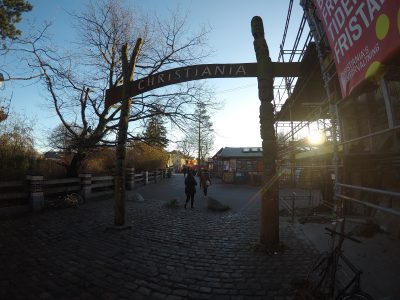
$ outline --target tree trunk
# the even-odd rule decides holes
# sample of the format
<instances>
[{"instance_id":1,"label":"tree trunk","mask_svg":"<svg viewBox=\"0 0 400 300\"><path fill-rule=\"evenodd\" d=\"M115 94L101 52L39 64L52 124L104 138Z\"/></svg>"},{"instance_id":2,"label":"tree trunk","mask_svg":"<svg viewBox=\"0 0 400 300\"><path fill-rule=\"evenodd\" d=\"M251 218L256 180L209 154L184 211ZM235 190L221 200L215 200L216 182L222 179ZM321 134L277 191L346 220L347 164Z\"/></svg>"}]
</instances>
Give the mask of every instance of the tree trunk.
<instances>
[{"instance_id":1,"label":"tree trunk","mask_svg":"<svg viewBox=\"0 0 400 300\"><path fill-rule=\"evenodd\" d=\"M67 177L78 177L80 169L85 158L85 155L82 153L77 152L79 153L74 154L70 163L67 167Z\"/></svg>"}]
</instances>

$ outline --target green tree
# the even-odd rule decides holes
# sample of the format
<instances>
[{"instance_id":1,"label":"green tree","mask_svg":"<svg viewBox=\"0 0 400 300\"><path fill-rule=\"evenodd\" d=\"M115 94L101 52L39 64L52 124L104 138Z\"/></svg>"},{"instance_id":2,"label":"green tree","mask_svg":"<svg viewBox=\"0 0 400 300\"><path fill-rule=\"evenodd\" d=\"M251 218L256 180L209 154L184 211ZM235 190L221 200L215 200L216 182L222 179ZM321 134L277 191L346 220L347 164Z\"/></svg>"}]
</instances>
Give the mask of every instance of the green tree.
<instances>
[{"instance_id":1,"label":"green tree","mask_svg":"<svg viewBox=\"0 0 400 300\"><path fill-rule=\"evenodd\" d=\"M185 138L184 140L186 144L190 144L194 146L197 151L197 159L199 165L203 165L207 158L210 154L213 149L214 145L214 133L213 124L211 121L211 117L206 103L202 102L198 102L195 110Z\"/></svg>"},{"instance_id":2,"label":"green tree","mask_svg":"<svg viewBox=\"0 0 400 300\"><path fill-rule=\"evenodd\" d=\"M32 11L32 5L28 1L22 0L0 0L0 36L3 41L8 38L13 39L17 38L21 34L20 30L16 28L16 24L22 20L21 15L22 13Z\"/></svg>"},{"instance_id":3,"label":"green tree","mask_svg":"<svg viewBox=\"0 0 400 300\"><path fill-rule=\"evenodd\" d=\"M165 126L162 117L163 116L157 115L152 116L147 124L145 132L143 134L143 141L150 145L157 147L159 147L165 149L168 145L167 130Z\"/></svg>"}]
</instances>

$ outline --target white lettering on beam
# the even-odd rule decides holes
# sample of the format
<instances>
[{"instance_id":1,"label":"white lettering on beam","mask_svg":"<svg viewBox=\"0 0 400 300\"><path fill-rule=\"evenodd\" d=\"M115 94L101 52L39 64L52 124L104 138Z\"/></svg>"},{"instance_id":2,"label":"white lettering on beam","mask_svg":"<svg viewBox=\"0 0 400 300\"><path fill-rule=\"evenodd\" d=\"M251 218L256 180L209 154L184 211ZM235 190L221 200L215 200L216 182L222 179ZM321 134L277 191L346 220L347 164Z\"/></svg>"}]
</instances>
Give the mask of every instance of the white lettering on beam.
<instances>
[{"instance_id":1,"label":"white lettering on beam","mask_svg":"<svg viewBox=\"0 0 400 300\"><path fill-rule=\"evenodd\" d=\"M219 73L219 75L224 75L225 71L225 65L221 66L223 67L217 66L216 65L215 72L216 77L218 74L216 73Z\"/></svg>"},{"instance_id":2,"label":"white lettering on beam","mask_svg":"<svg viewBox=\"0 0 400 300\"><path fill-rule=\"evenodd\" d=\"M147 82L148 87L149 86L153 86L155 81L154 79L156 79L152 76L150 77L148 77Z\"/></svg>"},{"instance_id":3,"label":"white lettering on beam","mask_svg":"<svg viewBox=\"0 0 400 300\"><path fill-rule=\"evenodd\" d=\"M186 72L185 76L186 74L186 76L184 77L189 78L189 74L190 68L189 67L184 69Z\"/></svg>"},{"instance_id":4,"label":"white lettering on beam","mask_svg":"<svg viewBox=\"0 0 400 300\"><path fill-rule=\"evenodd\" d=\"M159 74L157 77L157 83L160 84L160 83L164 83L164 74Z\"/></svg>"},{"instance_id":5,"label":"white lettering on beam","mask_svg":"<svg viewBox=\"0 0 400 300\"><path fill-rule=\"evenodd\" d=\"M151 87L155 87L159 85L164 85L174 81L181 81L187 79L192 80L211 77L227 77L236 76L240 77L247 76L246 69L244 65L201 65L194 67L188 67L167 71L160 74L155 74L151 76L141 79L137 81L137 89L141 91Z\"/></svg>"},{"instance_id":6,"label":"white lettering on beam","mask_svg":"<svg viewBox=\"0 0 400 300\"><path fill-rule=\"evenodd\" d=\"M141 90L145 87L142 85L144 82L144 80L140 80L138 83L138 90Z\"/></svg>"},{"instance_id":7,"label":"white lettering on beam","mask_svg":"<svg viewBox=\"0 0 400 300\"><path fill-rule=\"evenodd\" d=\"M243 65L240 65L237 70L236 73L236 75L239 75L241 73L244 75L246 75L246 73L245 69Z\"/></svg>"},{"instance_id":8,"label":"white lettering on beam","mask_svg":"<svg viewBox=\"0 0 400 300\"><path fill-rule=\"evenodd\" d=\"M201 75L202 76L207 76L208 74L208 76L212 75L212 74L208 66L206 66Z\"/></svg>"}]
</instances>

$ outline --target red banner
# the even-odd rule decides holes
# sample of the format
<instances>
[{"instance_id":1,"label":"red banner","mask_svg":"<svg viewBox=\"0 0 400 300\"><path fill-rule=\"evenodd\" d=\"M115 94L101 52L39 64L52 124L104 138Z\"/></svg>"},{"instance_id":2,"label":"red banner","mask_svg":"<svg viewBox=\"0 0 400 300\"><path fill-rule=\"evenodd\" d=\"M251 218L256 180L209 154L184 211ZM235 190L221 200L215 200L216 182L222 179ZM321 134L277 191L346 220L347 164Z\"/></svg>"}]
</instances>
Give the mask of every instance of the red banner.
<instances>
[{"instance_id":1,"label":"red banner","mask_svg":"<svg viewBox=\"0 0 400 300\"><path fill-rule=\"evenodd\" d=\"M323 24L335 61L343 98L348 96L371 80L378 80L383 73L385 65L390 64L393 59L400 54L400 1L396 0L313 0L316 7L318 15Z\"/></svg>"}]
</instances>

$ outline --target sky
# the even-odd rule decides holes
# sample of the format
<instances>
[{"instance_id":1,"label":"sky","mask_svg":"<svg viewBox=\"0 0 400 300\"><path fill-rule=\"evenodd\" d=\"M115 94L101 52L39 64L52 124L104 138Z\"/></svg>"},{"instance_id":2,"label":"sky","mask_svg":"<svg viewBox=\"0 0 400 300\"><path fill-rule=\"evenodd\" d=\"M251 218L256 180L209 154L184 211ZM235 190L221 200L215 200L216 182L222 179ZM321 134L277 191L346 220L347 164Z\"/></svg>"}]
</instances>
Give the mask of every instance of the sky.
<instances>
[{"instance_id":1,"label":"sky","mask_svg":"<svg viewBox=\"0 0 400 300\"><path fill-rule=\"evenodd\" d=\"M203 63L243 63L256 61L250 24L252 17L258 15L263 19L265 34L271 57L273 61L277 61L289 4L289 0L251 0L247 1L239 0L126 0L141 11L149 14L156 13L161 16L169 10L180 9L189 12L189 20L191 29L196 30L205 25L211 28L208 40L213 50L213 55L207 58ZM215 98L225 104L222 109L212 114L212 120L215 131L215 140L214 153L222 147L257 147L261 146L259 119L259 102L256 78L236 78L234 79L209 79L209 85L215 89ZM46 140L49 131L60 123L54 112L48 108L48 104L45 99L46 92L41 85L22 82L9 83L7 89L2 93L12 93L11 110L35 119L35 134L38 138L36 146L43 151L47 149ZM60 47L67 46L72 42L76 31L67 12L80 12L88 1L82 0L29 0L34 7L31 13L23 15L23 21L18 27L23 30L28 29L31 24L41 24L45 21L52 22L51 32ZM292 16L287 43L292 46L302 14L302 9L298 1L294 1Z\"/></svg>"}]
</instances>

